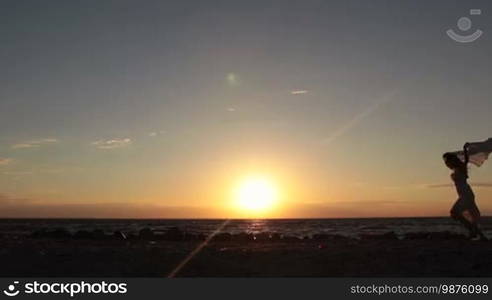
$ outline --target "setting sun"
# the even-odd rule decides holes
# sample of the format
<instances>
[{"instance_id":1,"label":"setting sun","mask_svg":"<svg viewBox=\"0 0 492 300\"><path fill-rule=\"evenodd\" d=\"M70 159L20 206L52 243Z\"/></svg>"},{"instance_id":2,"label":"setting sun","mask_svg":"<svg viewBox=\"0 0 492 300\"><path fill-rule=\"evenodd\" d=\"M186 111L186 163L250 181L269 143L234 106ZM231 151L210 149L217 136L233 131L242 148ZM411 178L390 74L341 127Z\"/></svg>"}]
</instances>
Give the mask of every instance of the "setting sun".
<instances>
[{"instance_id":1,"label":"setting sun","mask_svg":"<svg viewBox=\"0 0 492 300\"><path fill-rule=\"evenodd\" d=\"M278 192L274 183L269 179L262 177L250 177L240 182L236 191L235 198L237 207L242 210L253 212L264 212L272 208L278 199Z\"/></svg>"}]
</instances>

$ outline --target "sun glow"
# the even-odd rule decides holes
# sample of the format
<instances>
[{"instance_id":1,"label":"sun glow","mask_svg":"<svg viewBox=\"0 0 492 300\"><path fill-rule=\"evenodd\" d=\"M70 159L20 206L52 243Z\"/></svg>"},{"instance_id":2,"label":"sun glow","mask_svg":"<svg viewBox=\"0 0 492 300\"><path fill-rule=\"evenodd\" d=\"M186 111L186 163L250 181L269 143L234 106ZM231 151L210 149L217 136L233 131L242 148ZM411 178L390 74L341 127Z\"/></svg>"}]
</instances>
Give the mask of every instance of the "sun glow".
<instances>
[{"instance_id":1,"label":"sun glow","mask_svg":"<svg viewBox=\"0 0 492 300\"><path fill-rule=\"evenodd\" d=\"M240 182L235 192L235 196L236 206L243 211L256 212L256 213L265 212L273 208L278 199L278 192L274 183L269 179L262 177L248 177Z\"/></svg>"}]
</instances>

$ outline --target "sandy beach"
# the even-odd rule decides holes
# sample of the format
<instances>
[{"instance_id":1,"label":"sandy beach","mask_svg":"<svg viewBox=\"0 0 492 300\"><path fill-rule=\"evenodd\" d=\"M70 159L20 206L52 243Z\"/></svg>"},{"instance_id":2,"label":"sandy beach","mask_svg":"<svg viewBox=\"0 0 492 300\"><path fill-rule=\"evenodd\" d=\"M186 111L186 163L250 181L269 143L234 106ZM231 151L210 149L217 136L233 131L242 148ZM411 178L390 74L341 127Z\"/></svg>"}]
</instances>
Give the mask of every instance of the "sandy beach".
<instances>
[{"instance_id":1,"label":"sandy beach","mask_svg":"<svg viewBox=\"0 0 492 300\"><path fill-rule=\"evenodd\" d=\"M177 277L354 277L361 276L373 277L474 276L492 276L492 241L473 242L458 234L448 232L408 233L402 238L390 233L362 236L356 239L333 235L316 235L310 238L299 238L267 234L254 235L248 234L218 234L178 273ZM72 234L62 230L47 232L35 232L30 235L1 235L0 264L0 276L28 277L32 276L107 277L166 277L176 266L205 240L204 235L192 235L173 229L161 235L145 229L137 235L125 237L118 232L110 235L97 231Z\"/></svg>"}]
</instances>

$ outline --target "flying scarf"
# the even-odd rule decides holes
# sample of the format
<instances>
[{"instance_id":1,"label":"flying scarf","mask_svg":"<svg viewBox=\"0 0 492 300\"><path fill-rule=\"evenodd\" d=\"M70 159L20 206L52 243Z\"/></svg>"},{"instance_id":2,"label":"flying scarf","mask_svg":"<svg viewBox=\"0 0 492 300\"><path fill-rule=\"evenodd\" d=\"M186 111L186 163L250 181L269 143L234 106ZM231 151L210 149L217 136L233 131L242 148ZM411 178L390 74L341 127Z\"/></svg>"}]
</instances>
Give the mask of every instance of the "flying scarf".
<instances>
[{"instance_id":1,"label":"flying scarf","mask_svg":"<svg viewBox=\"0 0 492 300\"><path fill-rule=\"evenodd\" d=\"M489 138L488 140L480 142L469 143L468 150L469 162L479 167L488 159L489 155L492 151L492 138ZM452 153L456 154L460 160L465 161L464 151L457 151Z\"/></svg>"}]
</instances>

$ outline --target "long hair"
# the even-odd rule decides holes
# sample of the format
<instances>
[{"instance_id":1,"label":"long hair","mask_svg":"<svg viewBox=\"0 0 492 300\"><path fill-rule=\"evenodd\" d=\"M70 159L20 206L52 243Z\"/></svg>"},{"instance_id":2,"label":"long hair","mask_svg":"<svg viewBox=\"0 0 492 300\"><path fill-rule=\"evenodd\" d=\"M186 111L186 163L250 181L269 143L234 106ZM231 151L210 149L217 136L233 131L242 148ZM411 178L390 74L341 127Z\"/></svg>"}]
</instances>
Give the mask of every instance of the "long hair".
<instances>
[{"instance_id":1,"label":"long hair","mask_svg":"<svg viewBox=\"0 0 492 300\"><path fill-rule=\"evenodd\" d=\"M449 168L454 170L457 171L462 172L468 176L468 174L467 165L462 161L459 158L455 153L450 153L448 152L443 154L443 158L446 164Z\"/></svg>"}]
</instances>

